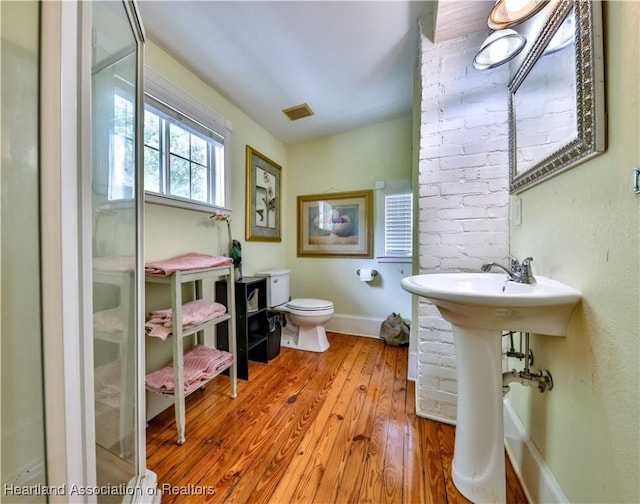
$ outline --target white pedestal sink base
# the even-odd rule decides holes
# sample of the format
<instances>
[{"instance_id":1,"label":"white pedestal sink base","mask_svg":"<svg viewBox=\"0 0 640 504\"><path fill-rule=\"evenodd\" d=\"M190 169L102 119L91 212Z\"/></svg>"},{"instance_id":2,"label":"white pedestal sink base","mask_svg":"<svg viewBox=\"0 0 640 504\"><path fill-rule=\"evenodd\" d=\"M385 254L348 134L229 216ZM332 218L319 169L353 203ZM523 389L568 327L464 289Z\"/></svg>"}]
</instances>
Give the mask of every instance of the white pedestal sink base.
<instances>
[{"instance_id":1,"label":"white pedestal sink base","mask_svg":"<svg viewBox=\"0 0 640 504\"><path fill-rule=\"evenodd\" d=\"M452 473L454 483L464 496L476 503L502 504L506 499L506 489L503 420L501 350L502 330L508 330L564 336L571 316L581 297L580 292L559 282L537 275L535 285L511 281L504 274L482 273L431 273L404 278L400 283L405 290L425 298L436 305L444 319L452 323L457 357L458 391L457 423Z\"/></svg>"},{"instance_id":2,"label":"white pedestal sink base","mask_svg":"<svg viewBox=\"0 0 640 504\"><path fill-rule=\"evenodd\" d=\"M466 497L475 503L501 504L506 502L506 490L502 393L501 338L501 331L465 328L453 324L453 331L457 359L458 393L457 420L452 475L455 486Z\"/></svg>"}]
</instances>

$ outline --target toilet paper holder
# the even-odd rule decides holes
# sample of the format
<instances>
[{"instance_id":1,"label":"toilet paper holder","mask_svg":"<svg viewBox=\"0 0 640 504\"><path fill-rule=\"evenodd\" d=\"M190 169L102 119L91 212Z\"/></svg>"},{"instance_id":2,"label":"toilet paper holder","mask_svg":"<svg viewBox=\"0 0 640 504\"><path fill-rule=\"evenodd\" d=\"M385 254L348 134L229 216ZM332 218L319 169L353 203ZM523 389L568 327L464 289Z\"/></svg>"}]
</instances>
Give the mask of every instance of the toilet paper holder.
<instances>
[{"instance_id":1,"label":"toilet paper holder","mask_svg":"<svg viewBox=\"0 0 640 504\"><path fill-rule=\"evenodd\" d=\"M378 274L377 270L373 269L370 270L372 280L375 276L376 277ZM356 272L357 275L360 276L360 270L359 268Z\"/></svg>"}]
</instances>

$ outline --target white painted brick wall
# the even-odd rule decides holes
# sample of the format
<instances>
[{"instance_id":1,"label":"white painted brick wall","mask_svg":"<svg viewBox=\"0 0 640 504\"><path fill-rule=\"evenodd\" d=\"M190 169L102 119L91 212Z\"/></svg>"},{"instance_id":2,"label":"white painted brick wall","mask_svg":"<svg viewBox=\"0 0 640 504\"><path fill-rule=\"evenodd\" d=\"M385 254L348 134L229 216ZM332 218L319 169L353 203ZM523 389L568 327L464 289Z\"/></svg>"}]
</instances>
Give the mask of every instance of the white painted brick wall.
<instances>
[{"instance_id":1,"label":"white painted brick wall","mask_svg":"<svg viewBox=\"0 0 640 504\"><path fill-rule=\"evenodd\" d=\"M478 271L483 262L504 261L508 253L508 151L507 90L508 70L506 66L484 72L474 70L470 62L487 33L480 33L435 44L423 36L421 43L421 78L422 106L419 175L419 248L421 273L444 271ZM455 421L457 399L456 364L455 348L450 324L443 320L435 306L421 299L418 308L418 413L447 422Z\"/></svg>"}]
</instances>

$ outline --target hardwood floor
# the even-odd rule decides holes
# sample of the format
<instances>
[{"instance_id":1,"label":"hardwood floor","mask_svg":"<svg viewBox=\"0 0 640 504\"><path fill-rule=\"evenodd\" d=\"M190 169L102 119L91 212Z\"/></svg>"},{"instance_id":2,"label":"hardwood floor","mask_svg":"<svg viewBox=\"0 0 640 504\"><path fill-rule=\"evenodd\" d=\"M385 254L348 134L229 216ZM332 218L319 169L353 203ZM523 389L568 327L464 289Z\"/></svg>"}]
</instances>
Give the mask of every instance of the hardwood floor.
<instances>
[{"instance_id":1,"label":"hardwood floor","mask_svg":"<svg viewBox=\"0 0 640 504\"><path fill-rule=\"evenodd\" d=\"M250 362L250 381L238 381L238 399L230 400L228 377L220 376L186 399L186 443L177 446L173 407L150 421L147 431L147 466L157 474L163 503L209 502L214 503L383 503L465 503L469 501L459 494L450 478L454 433L452 426L415 416L414 384L406 380L407 348L386 347L382 340L329 333L330 349L321 354L282 348L280 355L267 364ZM526 498L509 463L507 469L507 498L509 504L526 504Z\"/></svg>"}]
</instances>

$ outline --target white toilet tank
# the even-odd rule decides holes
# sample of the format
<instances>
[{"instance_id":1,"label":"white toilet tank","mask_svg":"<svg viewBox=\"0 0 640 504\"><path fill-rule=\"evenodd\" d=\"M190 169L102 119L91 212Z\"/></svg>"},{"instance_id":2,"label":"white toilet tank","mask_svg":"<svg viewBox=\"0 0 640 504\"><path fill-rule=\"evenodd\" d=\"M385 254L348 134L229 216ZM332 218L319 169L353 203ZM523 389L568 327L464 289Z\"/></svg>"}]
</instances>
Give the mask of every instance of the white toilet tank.
<instances>
[{"instance_id":1,"label":"white toilet tank","mask_svg":"<svg viewBox=\"0 0 640 504\"><path fill-rule=\"evenodd\" d=\"M255 276L266 277L267 279L267 307L273 307L278 306L287 302L290 300L290 292L289 287L290 273L290 269L275 269L255 273Z\"/></svg>"}]
</instances>

